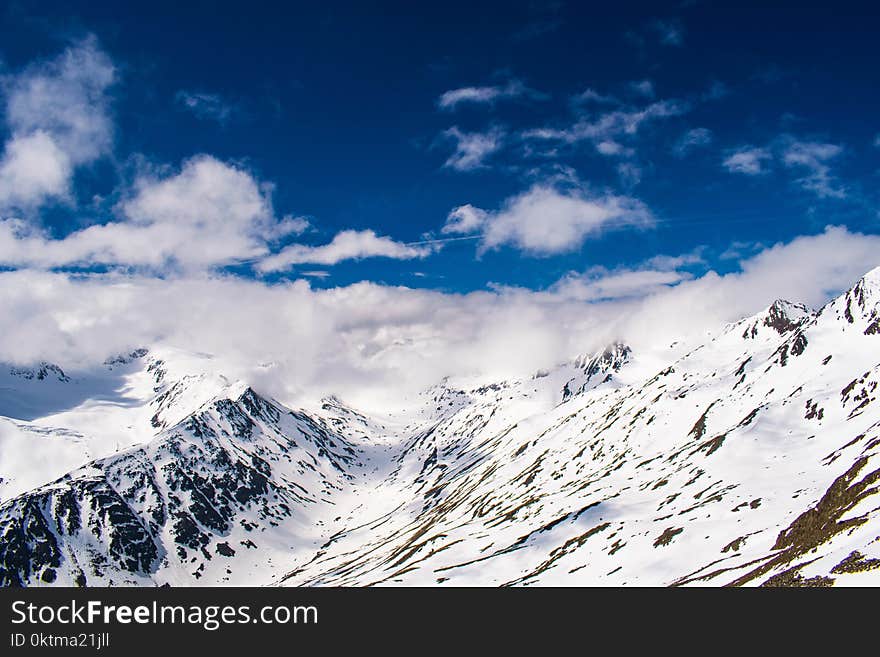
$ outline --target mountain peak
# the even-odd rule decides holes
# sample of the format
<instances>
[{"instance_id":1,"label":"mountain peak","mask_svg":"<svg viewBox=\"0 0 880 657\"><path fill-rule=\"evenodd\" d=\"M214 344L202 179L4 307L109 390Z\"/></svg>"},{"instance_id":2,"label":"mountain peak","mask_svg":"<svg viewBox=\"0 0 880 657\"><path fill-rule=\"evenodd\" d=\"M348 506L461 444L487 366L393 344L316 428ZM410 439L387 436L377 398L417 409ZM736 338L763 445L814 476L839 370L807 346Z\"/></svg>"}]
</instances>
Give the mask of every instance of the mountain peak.
<instances>
[{"instance_id":1,"label":"mountain peak","mask_svg":"<svg viewBox=\"0 0 880 657\"><path fill-rule=\"evenodd\" d=\"M876 267L867 273L849 289L831 301L821 310L821 314L834 316L838 319L843 319L848 325L856 325L866 335L875 335L880 334L880 267Z\"/></svg>"},{"instance_id":2,"label":"mountain peak","mask_svg":"<svg viewBox=\"0 0 880 657\"><path fill-rule=\"evenodd\" d=\"M631 359L632 349L626 344L616 341L589 356L584 355L577 358L573 364L579 373L565 384L563 391L563 401L604 383L610 382L615 374Z\"/></svg>"},{"instance_id":3,"label":"mountain peak","mask_svg":"<svg viewBox=\"0 0 880 657\"><path fill-rule=\"evenodd\" d=\"M9 373L13 376L28 380L37 380L42 381L47 379L59 381L65 383L71 381L65 373L58 365L44 361L33 367L19 367L13 366L9 368Z\"/></svg>"},{"instance_id":4,"label":"mountain peak","mask_svg":"<svg viewBox=\"0 0 880 657\"><path fill-rule=\"evenodd\" d=\"M799 327L815 313L802 304L796 303L781 299L777 299L761 312L730 325L728 331L738 331L742 329L741 338L749 340L770 338L774 339L780 335L784 335ZM770 332L765 330L770 328Z\"/></svg>"},{"instance_id":5,"label":"mountain peak","mask_svg":"<svg viewBox=\"0 0 880 657\"><path fill-rule=\"evenodd\" d=\"M128 364L147 355L149 351L146 347L143 347L132 350L129 354L122 353L108 357L103 364L109 367Z\"/></svg>"},{"instance_id":6,"label":"mountain peak","mask_svg":"<svg viewBox=\"0 0 880 657\"><path fill-rule=\"evenodd\" d=\"M810 314L810 310L804 305L790 302L782 299L778 299L770 305L766 311L763 324L775 330L781 334L785 333L796 327Z\"/></svg>"}]
</instances>

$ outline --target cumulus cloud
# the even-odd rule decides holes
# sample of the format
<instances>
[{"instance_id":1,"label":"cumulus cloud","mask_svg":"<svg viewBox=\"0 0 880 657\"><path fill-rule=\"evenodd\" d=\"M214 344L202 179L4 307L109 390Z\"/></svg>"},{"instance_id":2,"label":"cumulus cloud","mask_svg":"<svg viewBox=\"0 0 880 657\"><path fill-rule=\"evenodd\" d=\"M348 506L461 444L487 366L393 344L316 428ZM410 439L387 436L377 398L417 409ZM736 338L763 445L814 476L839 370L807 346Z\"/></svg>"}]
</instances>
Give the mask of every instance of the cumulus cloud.
<instances>
[{"instance_id":1,"label":"cumulus cloud","mask_svg":"<svg viewBox=\"0 0 880 657\"><path fill-rule=\"evenodd\" d=\"M199 118L215 121L222 125L226 125L237 111L236 106L217 94L181 90L175 96L175 100L179 105Z\"/></svg>"},{"instance_id":2,"label":"cumulus cloud","mask_svg":"<svg viewBox=\"0 0 880 657\"><path fill-rule=\"evenodd\" d=\"M492 154L496 152L501 148L503 141L503 132L496 128L483 133L466 133L454 126L443 133L445 137L455 141L455 150L446 161L444 166L460 171L470 171L485 167L485 160Z\"/></svg>"},{"instance_id":3,"label":"cumulus cloud","mask_svg":"<svg viewBox=\"0 0 880 657\"><path fill-rule=\"evenodd\" d=\"M463 104L474 104L491 105L500 100L522 97L528 97L539 100L545 96L541 93L529 88L521 81L514 79L503 85L475 86L458 88L446 91L439 97L437 104L440 109L447 110L452 110Z\"/></svg>"},{"instance_id":4,"label":"cumulus cloud","mask_svg":"<svg viewBox=\"0 0 880 657\"><path fill-rule=\"evenodd\" d=\"M59 267L74 265L112 265L157 268L197 269L214 267L266 255L268 240L304 229L303 219L289 217L278 223L274 220L268 188L260 184L245 170L204 155L187 160L178 173L161 178L143 176L136 181L132 195L118 206L119 219L105 224L96 224L72 233L63 238L53 239L36 228L15 220L0 221L0 263L9 266Z\"/></svg>"},{"instance_id":5,"label":"cumulus cloud","mask_svg":"<svg viewBox=\"0 0 880 657\"><path fill-rule=\"evenodd\" d=\"M828 227L825 231L769 247L739 262L731 273L694 276L680 269L695 257L687 254L608 271L592 269L581 275L571 274L544 291L502 287L463 295L366 283L315 291L304 280L272 284L230 277L198 275L160 279L117 273L83 276L54 272L26 271L0 272L0 360L23 364L43 359L68 367L95 362L136 346L168 346L215 355L222 369L289 403L334 392L354 404L386 406L446 376L472 375L488 381L529 374L582 353L589 353L616 339L630 343L638 355L675 340L703 339L707 331L761 310L778 297L817 306L878 264L880 237L850 232L843 227Z\"/></svg>"},{"instance_id":6,"label":"cumulus cloud","mask_svg":"<svg viewBox=\"0 0 880 657\"><path fill-rule=\"evenodd\" d=\"M0 206L27 207L45 198L51 197L62 198L67 196L73 167L69 157L46 132L39 130L25 135L14 135L6 144L0 164Z\"/></svg>"},{"instance_id":7,"label":"cumulus cloud","mask_svg":"<svg viewBox=\"0 0 880 657\"><path fill-rule=\"evenodd\" d=\"M466 204L455 208L448 214L447 219L441 230L443 234L472 234L479 231L485 223L488 216L487 212L470 204Z\"/></svg>"},{"instance_id":8,"label":"cumulus cloud","mask_svg":"<svg viewBox=\"0 0 880 657\"><path fill-rule=\"evenodd\" d=\"M70 181L75 167L90 163L110 152L113 140L113 128L109 107L109 89L116 79L116 70L108 56L99 48L95 39L91 37L72 45L56 58L29 66L17 73L4 76L2 82L6 100L5 115L10 134L0 161L0 209L12 207L27 209L37 206L49 199L68 198Z\"/></svg>"},{"instance_id":9,"label":"cumulus cloud","mask_svg":"<svg viewBox=\"0 0 880 657\"><path fill-rule=\"evenodd\" d=\"M488 211L468 205L460 206L451 211L443 228L444 233L481 232L480 250L493 250L505 245L511 245L531 255L544 256L573 251L580 247L588 237L597 235L605 229L633 226L648 227L654 224L653 216L645 205L636 199L610 194L592 194L580 187L564 189L548 184L536 184L524 192L507 199L497 211Z\"/></svg>"},{"instance_id":10,"label":"cumulus cloud","mask_svg":"<svg viewBox=\"0 0 880 657\"><path fill-rule=\"evenodd\" d=\"M346 260L381 257L401 260L423 258L431 254L435 249L427 245L411 245L395 241L388 237L378 235L372 230L345 230L336 234L330 243L318 246L312 246L300 244L293 244L286 247L278 253L265 258L257 264L257 269L262 272L270 272L290 269L293 265L306 264L333 265Z\"/></svg>"}]
</instances>

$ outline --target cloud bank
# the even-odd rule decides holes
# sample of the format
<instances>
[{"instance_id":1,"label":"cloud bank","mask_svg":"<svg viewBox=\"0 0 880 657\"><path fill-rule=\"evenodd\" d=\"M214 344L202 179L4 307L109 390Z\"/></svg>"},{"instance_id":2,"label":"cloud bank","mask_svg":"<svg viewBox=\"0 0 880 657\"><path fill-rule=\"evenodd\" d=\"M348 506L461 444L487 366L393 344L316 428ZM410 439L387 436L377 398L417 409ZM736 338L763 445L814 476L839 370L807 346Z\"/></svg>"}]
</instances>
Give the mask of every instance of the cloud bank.
<instances>
[{"instance_id":1,"label":"cloud bank","mask_svg":"<svg viewBox=\"0 0 880 657\"><path fill-rule=\"evenodd\" d=\"M0 360L23 363L46 359L68 367L93 362L137 346L163 344L217 356L228 375L246 378L280 399L292 401L333 393L363 405L397 402L446 376L467 374L486 380L529 375L539 368L597 349L616 339L628 341L638 353L677 340L704 336L706 331L755 312L781 297L817 306L878 264L880 237L850 232L840 227L829 227L823 232L772 246L742 261L732 273L694 276L681 267L694 262L696 255L652 260L635 267L570 274L545 291L505 288L462 294L364 283L318 291L303 280L274 284L214 275L197 275L163 279L118 274L82 275L24 270L0 273Z\"/></svg>"}]
</instances>

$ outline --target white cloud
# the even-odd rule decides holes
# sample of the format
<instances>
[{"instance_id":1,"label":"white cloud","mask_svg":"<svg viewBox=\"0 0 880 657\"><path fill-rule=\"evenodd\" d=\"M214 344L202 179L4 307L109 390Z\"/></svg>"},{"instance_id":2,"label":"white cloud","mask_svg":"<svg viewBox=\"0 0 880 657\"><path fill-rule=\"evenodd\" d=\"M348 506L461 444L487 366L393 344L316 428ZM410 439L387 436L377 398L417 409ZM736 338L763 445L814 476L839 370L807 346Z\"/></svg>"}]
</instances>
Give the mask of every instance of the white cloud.
<instances>
[{"instance_id":1,"label":"white cloud","mask_svg":"<svg viewBox=\"0 0 880 657\"><path fill-rule=\"evenodd\" d=\"M682 115L690 110L689 103L677 100L664 100L655 102L641 108L626 108L609 111L595 116L591 115L578 121L570 127L560 129L556 128L541 128L524 131L523 136L528 139L556 140L569 143L587 140L597 144L615 140L620 137L631 137L637 134L641 128L654 121Z\"/></svg>"},{"instance_id":2,"label":"white cloud","mask_svg":"<svg viewBox=\"0 0 880 657\"><path fill-rule=\"evenodd\" d=\"M642 298L670 286L692 278L689 274L673 270L637 269L608 270L598 266L583 274L569 274L554 285L552 291L570 300L577 301L618 300L637 297Z\"/></svg>"},{"instance_id":3,"label":"white cloud","mask_svg":"<svg viewBox=\"0 0 880 657\"><path fill-rule=\"evenodd\" d=\"M797 185L821 198L845 199L848 194L846 189L832 173L830 163L843 153L843 148L836 144L796 139L790 135L781 135L765 147L745 146L730 152L723 162L723 166L730 172L754 176L768 173L768 164L775 162L786 169L802 172L806 174L793 180Z\"/></svg>"},{"instance_id":4,"label":"white cloud","mask_svg":"<svg viewBox=\"0 0 880 657\"><path fill-rule=\"evenodd\" d=\"M197 118L212 120L222 125L227 124L238 109L218 94L214 94L181 90L175 96L175 102L194 114Z\"/></svg>"},{"instance_id":5,"label":"white cloud","mask_svg":"<svg viewBox=\"0 0 880 657\"><path fill-rule=\"evenodd\" d=\"M485 223L488 216L488 213L481 209L465 203L465 205L454 208L448 215L441 232L445 234L472 234L479 231Z\"/></svg>"},{"instance_id":6,"label":"white cloud","mask_svg":"<svg viewBox=\"0 0 880 657\"><path fill-rule=\"evenodd\" d=\"M828 143L797 141L791 141L785 148L782 154L783 163L786 167L806 170L806 175L796 180L802 187L814 193L821 198L845 198L847 194L846 190L839 185L832 174L828 162L838 157L843 151L842 147Z\"/></svg>"},{"instance_id":7,"label":"white cloud","mask_svg":"<svg viewBox=\"0 0 880 657\"><path fill-rule=\"evenodd\" d=\"M446 91L440 96L437 102L439 108L446 110L452 110L463 104L478 104L491 105L500 100L521 97L529 97L540 100L544 95L524 85L521 81L513 79L503 85L464 87Z\"/></svg>"},{"instance_id":8,"label":"white cloud","mask_svg":"<svg viewBox=\"0 0 880 657\"><path fill-rule=\"evenodd\" d=\"M596 150L601 154L607 156L630 155L632 154L632 149L627 148L618 142L610 139L598 142L595 145Z\"/></svg>"},{"instance_id":9,"label":"white cloud","mask_svg":"<svg viewBox=\"0 0 880 657\"><path fill-rule=\"evenodd\" d=\"M828 226L822 233L797 237L789 242L776 244L740 261L738 270L722 276L712 272L645 300L639 312L654 318L651 330L661 333L687 332L686 322L691 319L700 327L712 328L708 321L732 321L762 309L778 297L817 308L830 297L853 284L860 276L880 264L880 236L849 232L845 227ZM650 331L646 330L640 339L648 340ZM698 314L688 309L699 309Z\"/></svg>"},{"instance_id":10,"label":"white cloud","mask_svg":"<svg viewBox=\"0 0 880 657\"><path fill-rule=\"evenodd\" d=\"M485 167L485 159L500 149L503 142L503 132L499 129L493 129L483 133L464 133L457 127L453 127L443 132L444 136L457 142L455 151L446 161L444 166L460 171L470 171Z\"/></svg>"},{"instance_id":11,"label":"white cloud","mask_svg":"<svg viewBox=\"0 0 880 657\"><path fill-rule=\"evenodd\" d=\"M72 174L72 165L68 156L45 131L39 130L30 134L13 136L6 144L0 164L0 207L7 205L26 208L47 197L63 198L69 194L68 184Z\"/></svg>"},{"instance_id":12,"label":"white cloud","mask_svg":"<svg viewBox=\"0 0 880 657\"><path fill-rule=\"evenodd\" d=\"M5 146L0 168L0 209L11 206L26 209L34 207L49 199L67 197L70 193L69 184L75 167L92 162L110 152L113 140L113 127L110 115L108 90L117 77L111 60L99 48L94 38L88 38L71 46L55 59L34 64L17 73L4 76L2 82L6 98L5 117L11 135Z\"/></svg>"},{"instance_id":13,"label":"white cloud","mask_svg":"<svg viewBox=\"0 0 880 657\"><path fill-rule=\"evenodd\" d=\"M311 223L307 218L287 215L280 220L276 225L268 227L265 232L267 239L272 240L279 239L291 235L300 235L304 233L312 227Z\"/></svg>"},{"instance_id":14,"label":"white cloud","mask_svg":"<svg viewBox=\"0 0 880 657\"><path fill-rule=\"evenodd\" d=\"M388 237L379 236L372 230L345 230L337 234L330 243L319 246L311 246L300 244L289 245L278 253L265 258L257 264L257 270L264 272L270 272L290 269L294 265L307 264L334 265L345 260L379 257L395 259L406 259L425 258L436 249L425 245L410 245L395 241Z\"/></svg>"},{"instance_id":15,"label":"white cloud","mask_svg":"<svg viewBox=\"0 0 880 657\"><path fill-rule=\"evenodd\" d=\"M72 233L61 239L51 239L36 229L12 220L0 221L0 263L9 266L59 267L74 265L112 265L157 268L202 269L262 256L267 252L266 241L304 228L303 219L287 218L278 224L274 219L268 189L257 182L248 172L208 156L198 156L186 162L178 173L164 178L142 177L136 181L133 194L118 206L120 220L104 224L96 224Z\"/></svg>"},{"instance_id":16,"label":"white cloud","mask_svg":"<svg viewBox=\"0 0 880 657\"><path fill-rule=\"evenodd\" d=\"M682 254L676 256L662 255L653 256L644 262L649 267L658 269L662 271L667 271L681 268L682 267L700 264L706 264L703 255L704 247L699 247L690 252Z\"/></svg>"},{"instance_id":17,"label":"white cloud","mask_svg":"<svg viewBox=\"0 0 880 657\"><path fill-rule=\"evenodd\" d=\"M728 171L752 176L766 173L765 162L772 160L772 155L767 149L756 147L743 147L729 153L723 161L723 165Z\"/></svg>"},{"instance_id":18,"label":"white cloud","mask_svg":"<svg viewBox=\"0 0 880 657\"><path fill-rule=\"evenodd\" d=\"M510 245L532 255L542 256L573 251L580 247L588 237L597 235L605 229L631 226L646 227L653 225L654 219L646 206L636 199L608 194L596 195L579 188L562 190L548 184L537 184L524 192L507 199L499 210L490 212L468 205L458 207L451 212L444 227L443 232L472 232L478 229L482 235L480 247L482 251L496 249L503 245Z\"/></svg>"},{"instance_id":19,"label":"white cloud","mask_svg":"<svg viewBox=\"0 0 880 657\"><path fill-rule=\"evenodd\" d=\"M5 80L7 103L6 109L7 121L14 133L26 134L41 130L53 135L59 146L77 163L88 162L106 153L111 146L113 133L107 91L116 79L116 70L109 58L98 46L95 38L89 38L70 47L55 59L28 67L19 74Z\"/></svg>"},{"instance_id":20,"label":"white cloud","mask_svg":"<svg viewBox=\"0 0 880 657\"><path fill-rule=\"evenodd\" d=\"M357 404L396 402L445 376L470 374L488 381L532 374L535 370L596 349L616 339L628 342L638 354L679 339L704 336L706 331L760 310L779 297L816 306L879 263L880 237L829 227L824 232L776 245L740 262L730 274L707 273L697 278L679 270L678 256L613 271L590 270L580 278L574 273L543 292L511 288L456 294L367 283L313 291L305 281L268 285L259 281L200 275L160 279L120 274L82 276L36 271L0 272L0 359L23 364L43 359L67 366L95 362L137 346L166 345L216 355L227 375L246 378L259 388L289 403L332 393Z\"/></svg>"},{"instance_id":21,"label":"white cloud","mask_svg":"<svg viewBox=\"0 0 880 657\"><path fill-rule=\"evenodd\" d=\"M694 128L686 132L677 140L672 149L674 155L678 157L684 157L696 149L711 144L713 140L713 135L710 129L704 128Z\"/></svg>"}]
</instances>

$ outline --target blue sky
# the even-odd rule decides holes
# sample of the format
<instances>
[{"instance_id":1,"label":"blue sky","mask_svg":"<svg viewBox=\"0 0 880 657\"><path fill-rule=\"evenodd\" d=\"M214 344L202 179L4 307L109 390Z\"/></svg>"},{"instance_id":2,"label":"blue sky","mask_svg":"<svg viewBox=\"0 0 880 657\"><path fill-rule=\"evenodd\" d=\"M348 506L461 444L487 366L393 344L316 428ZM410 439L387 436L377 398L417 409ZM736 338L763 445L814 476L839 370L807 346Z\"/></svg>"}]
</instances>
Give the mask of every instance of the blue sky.
<instances>
[{"instance_id":1,"label":"blue sky","mask_svg":"<svg viewBox=\"0 0 880 657\"><path fill-rule=\"evenodd\" d=\"M462 292L498 285L545 289L572 272L608 272L671 256L680 275L737 269L740 256L835 225L876 234L880 135L876 16L855 8L748 8L702 3L619 3L610 8L595 3L529 2L515 3L383 3L382 8L359 3L264 4L170 3L8 3L0 16L6 118L4 132L7 191L0 179L0 210L10 227L11 248L31 256L5 256L5 268L39 267L60 270L147 270L158 276L195 267L273 282L307 276L314 288L342 286L361 280ZM80 111L45 122L12 113L13 99L23 98L40 113L30 82L63 79L56 104ZM12 145L30 148L59 167L55 179L33 180L33 193L23 194ZM210 200L191 190L212 185L242 195ZM200 216L240 203L243 214L202 221ZM192 215L184 236L170 236L177 214ZM150 261L139 256L168 237L167 252ZM100 225L133 227L131 234L90 231ZM187 259L212 239L215 257ZM166 195L192 200L192 205L168 205Z\"/></svg>"}]
</instances>

